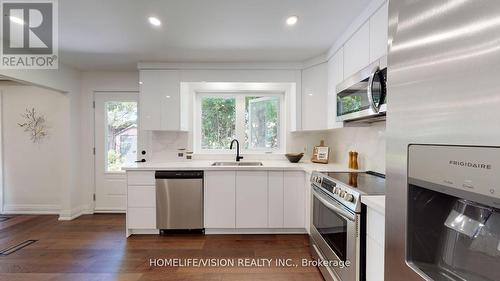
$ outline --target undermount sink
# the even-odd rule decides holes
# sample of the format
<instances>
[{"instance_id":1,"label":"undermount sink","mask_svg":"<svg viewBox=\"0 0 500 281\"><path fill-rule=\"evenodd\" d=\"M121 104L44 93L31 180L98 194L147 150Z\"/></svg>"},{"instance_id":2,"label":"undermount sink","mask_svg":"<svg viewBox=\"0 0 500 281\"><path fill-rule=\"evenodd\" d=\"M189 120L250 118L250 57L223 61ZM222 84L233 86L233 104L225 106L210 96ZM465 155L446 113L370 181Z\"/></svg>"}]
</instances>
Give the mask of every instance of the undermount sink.
<instances>
[{"instance_id":1,"label":"undermount sink","mask_svg":"<svg viewBox=\"0 0 500 281\"><path fill-rule=\"evenodd\" d=\"M210 166L263 166L263 163L261 162L215 162Z\"/></svg>"}]
</instances>

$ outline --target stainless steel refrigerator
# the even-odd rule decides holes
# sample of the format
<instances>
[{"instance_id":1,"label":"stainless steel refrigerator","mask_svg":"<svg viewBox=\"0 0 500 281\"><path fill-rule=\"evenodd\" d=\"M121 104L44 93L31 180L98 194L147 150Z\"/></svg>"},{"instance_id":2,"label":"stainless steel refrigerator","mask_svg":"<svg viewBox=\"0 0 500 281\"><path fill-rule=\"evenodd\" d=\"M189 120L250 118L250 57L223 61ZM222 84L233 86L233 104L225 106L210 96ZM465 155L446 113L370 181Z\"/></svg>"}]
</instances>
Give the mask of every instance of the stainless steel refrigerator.
<instances>
[{"instance_id":1,"label":"stainless steel refrigerator","mask_svg":"<svg viewBox=\"0 0 500 281\"><path fill-rule=\"evenodd\" d=\"M500 186L499 154L500 138L500 0L389 0L389 47L387 82L387 151L386 164L387 182L386 215L385 281L445 280L500 280L500 230L499 200ZM467 225L456 226L458 221L467 221Z\"/></svg>"}]
</instances>

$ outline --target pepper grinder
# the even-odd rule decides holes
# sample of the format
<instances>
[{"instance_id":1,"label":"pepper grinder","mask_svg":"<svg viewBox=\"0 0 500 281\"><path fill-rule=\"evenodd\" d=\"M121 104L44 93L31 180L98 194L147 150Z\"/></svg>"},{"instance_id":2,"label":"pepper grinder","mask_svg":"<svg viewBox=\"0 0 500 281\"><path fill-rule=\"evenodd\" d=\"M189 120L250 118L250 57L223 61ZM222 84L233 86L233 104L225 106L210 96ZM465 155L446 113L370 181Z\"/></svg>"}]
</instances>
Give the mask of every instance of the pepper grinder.
<instances>
[{"instance_id":1,"label":"pepper grinder","mask_svg":"<svg viewBox=\"0 0 500 281\"><path fill-rule=\"evenodd\" d=\"M353 152L353 162L352 169L358 170L359 169L358 160L358 152Z\"/></svg>"}]
</instances>

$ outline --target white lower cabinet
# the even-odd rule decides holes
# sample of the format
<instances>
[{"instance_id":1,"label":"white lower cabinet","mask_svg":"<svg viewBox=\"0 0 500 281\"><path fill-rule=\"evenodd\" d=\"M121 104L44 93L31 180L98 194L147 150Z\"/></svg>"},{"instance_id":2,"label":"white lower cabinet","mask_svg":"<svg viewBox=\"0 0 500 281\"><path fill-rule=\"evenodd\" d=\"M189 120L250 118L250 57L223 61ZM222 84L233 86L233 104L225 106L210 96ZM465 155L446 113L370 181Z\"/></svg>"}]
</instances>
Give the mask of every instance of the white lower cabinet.
<instances>
[{"instance_id":1,"label":"white lower cabinet","mask_svg":"<svg viewBox=\"0 0 500 281\"><path fill-rule=\"evenodd\" d=\"M308 212L307 189L304 171L267 171L263 170L231 171L204 171L204 225L205 229L236 231L240 233L245 233L245 228L253 233L258 232L305 232L307 224L306 217ZM156 193L154 171L134 171L127 173L128 186L127 191L127 235L153 233L156 229Z\"/></svg>"},{"instance_id":2,"label":"white lower cabinet","mask_svg":"<svg viewBox=\"0 0 500 281\"><path fill-rule=\"evenodd\" d=\"M308 234L310 234L311 214L311 206L312 202L311 191L311 184L310 180L311 176L311 173L307 172L305 173L304 184L304 199L305 208L304 206L305 213L304 211L305 217L305 227Z\"/></svg>"},{"instance_id":3,"label":"white lower cabinet","mask_svg":"<svg viewBox=\"0 0 500 281\"><path fill-rule=\"evenodd\" d=\"M305 176L303 171L285 171L284 174L284 228L305 228Z\"/></svg>"},{"instance_id":4,"label":"white lower cabinet","mask_svg":"<svg viewBox=\"0 0 500 281\"><path fill-rule=\"evenodd\" d=\"M269 171L268 176L268 226L271 228L283 228L284 224L284 171Z\"/></svg>"},{"instance_id":5,"label":"white lower cabinet","mask_svg":"<svg viewBox=\"0 0 500 281\"><path fill-rule=\"evenodd\" d=\"M305 201L305 176L303 171L205 171L204 199L205 228L210 229L305 229L306 206Z\"/></svg>"},{"instance_id":6,"label":"white lower cabinet","mask_svg":"<svg viewBox=\"0 0 500 281\"><path fill-rule=\"evenodd\" d=\"M236 203L236 171L206 171L204 174L204 220L205 228L236 228Z\"/></svg>"},{"instance_id":7,"label":"white lower cabinet","mask_svg":"<svg viewBox=\"0 0 500 281\"><path fill-rule=\"evenodd\" d=\"M137 208L137 207L142 208L155 208L156 204L155 200L156 200L155 186L129 186L128 189L127 199L128 201L128 207Z\"/></svg>"},{"instance_id":8,"label":"white lower cabinet","mask_svg":"<svg viewBox=\"0 0 500 281\"><path fill-rule=\"evenodd\" d=\"M384 215L369 207L367 207L366 253L366 281L384 281L384 261L385 229L385 219Z\"/></svg>"},{"instance_id":9,"label":"white lower cabinet","mask_svg":"<svg viewBox=\"0 0 500 281\"><path fill-rule=\"evenodd\" d=\"M127 229L156 229L156 208L137 208L129 207L127 210Z\"/></svg>"},{"instance_id":10,"label":"white lower cabinet","mask_svg":"<svg viewBox=\"0 0 500 281\"><path fill-rule=\"evenodd\" d=\"M127 206L126 210L127 228L127 234L131 230L156 230L156 203L155 182L154 171L132 171L127 173Z\"/></svg>"},{"instance_id":11,"label":"white lower cabinet","mask_svg":"<svg viewBox=\"0 0 500 281\"><path fill-rule=\"evenodd\" d=\"M268 228L268 171L238 171L236 174L236 228Z\"/></svg>"}]
</instances>

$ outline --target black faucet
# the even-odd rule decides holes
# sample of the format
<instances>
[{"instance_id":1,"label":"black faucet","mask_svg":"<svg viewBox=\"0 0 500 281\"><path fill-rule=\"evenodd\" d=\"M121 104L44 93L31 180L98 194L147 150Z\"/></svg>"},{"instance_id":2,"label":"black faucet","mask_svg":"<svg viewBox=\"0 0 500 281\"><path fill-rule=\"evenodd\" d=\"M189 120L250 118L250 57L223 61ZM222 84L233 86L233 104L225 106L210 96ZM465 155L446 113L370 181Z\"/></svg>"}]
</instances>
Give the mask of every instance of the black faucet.
<instances>
[{"instance_id":1,"label":"black faucet","mask_svg":"<svg viewBox=\"0 0 500 281\"><path fill-rule=\"evenodd\" d=\"M240 157L239 142L237 139L233 139L231 142L230 147L230 149L233 149L233 143L236 142L236 151L237 149L236 157L236 161L238 162L242 159L244 158L241 155Z\"/></svg>"}]
</instances>

